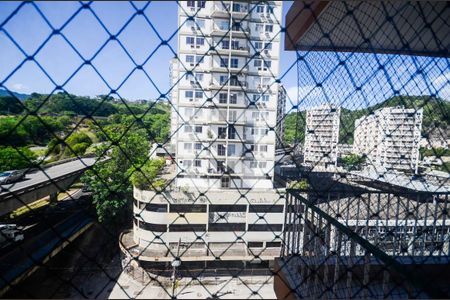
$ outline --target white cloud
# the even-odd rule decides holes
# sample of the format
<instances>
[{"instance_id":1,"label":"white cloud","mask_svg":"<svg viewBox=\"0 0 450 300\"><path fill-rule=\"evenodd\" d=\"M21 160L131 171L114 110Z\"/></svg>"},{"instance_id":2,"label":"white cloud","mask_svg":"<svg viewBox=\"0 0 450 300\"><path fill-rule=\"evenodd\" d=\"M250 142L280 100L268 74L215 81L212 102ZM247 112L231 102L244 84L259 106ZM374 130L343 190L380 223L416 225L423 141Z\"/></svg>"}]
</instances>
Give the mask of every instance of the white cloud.
<instances>
[{"instance_id":1,"label":"white cloud","mask_svg":"<svg viewBox=\"0 0 450 300\"><path fill-rule=\"evenodd\" d=\"M29 92L29 88L25 85L20 83L16 83L11 86L11 90L17 92L25 92L25 93Z\"/></svg>"}]
</instances>

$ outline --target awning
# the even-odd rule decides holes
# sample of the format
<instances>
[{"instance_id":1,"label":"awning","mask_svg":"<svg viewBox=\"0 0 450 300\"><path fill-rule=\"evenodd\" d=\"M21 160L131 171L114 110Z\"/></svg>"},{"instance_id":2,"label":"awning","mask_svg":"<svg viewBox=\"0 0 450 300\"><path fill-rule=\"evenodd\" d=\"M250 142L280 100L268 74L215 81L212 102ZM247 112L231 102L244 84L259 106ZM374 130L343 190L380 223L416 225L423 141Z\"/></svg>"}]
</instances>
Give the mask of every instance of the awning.
<instances>
[{"instance_id":1,"label":"awning","mask_svg":"<svg viewBox=\"0 0 450 300\"><path fill-rule=\"evenodd\" d=\"M285 50L362 52L402 54L449 57L450 37L450 2L444 1L295 1L286 17Z\"/></svg>"}]
</instances>

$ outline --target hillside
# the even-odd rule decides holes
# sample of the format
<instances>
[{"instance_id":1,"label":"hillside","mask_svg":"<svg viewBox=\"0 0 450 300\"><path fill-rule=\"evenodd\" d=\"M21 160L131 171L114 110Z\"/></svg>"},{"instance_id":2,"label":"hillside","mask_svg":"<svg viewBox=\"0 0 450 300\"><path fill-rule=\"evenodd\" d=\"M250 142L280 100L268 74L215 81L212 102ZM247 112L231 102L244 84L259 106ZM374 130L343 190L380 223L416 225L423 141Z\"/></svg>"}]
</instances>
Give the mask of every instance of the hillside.
<instances>
[{"instance_id":1,"label":"hillside","mask_svg":"<svg viewBox=\"0 0 450 300\"><path fill-rule=\"evenodd\" d=\"M385 107L389 107L402 105L408 108L423 108L424 114L422 132L424 134L433 135L433 132L440 130L448 133L450 130L450 102L442 99L426 96L394 96L382 102L364 109L352 110L341 108L341 116L340 135L339 142L351 144L353 141L354 123L356 119L369 114L372 111ZM296 140L300 142L304 140L305 122L305 111L297 113L291 113L286 116L285 121L285 134L284 139L286 143L292 143Z\"/></svg>"},{"instance_id":2,"label":"hillside","mask_svg":"<svg viewBox=\"0 0 450 300\"><path fill-rule=\"evenodd\" d=\"M30 95L21 93L13 92L11 93L20 100L22 101L30 97ZM0 97L5 96L11 96L11 94L6 90L2 88L0 88Z\"/></svg>"}]
</instances>

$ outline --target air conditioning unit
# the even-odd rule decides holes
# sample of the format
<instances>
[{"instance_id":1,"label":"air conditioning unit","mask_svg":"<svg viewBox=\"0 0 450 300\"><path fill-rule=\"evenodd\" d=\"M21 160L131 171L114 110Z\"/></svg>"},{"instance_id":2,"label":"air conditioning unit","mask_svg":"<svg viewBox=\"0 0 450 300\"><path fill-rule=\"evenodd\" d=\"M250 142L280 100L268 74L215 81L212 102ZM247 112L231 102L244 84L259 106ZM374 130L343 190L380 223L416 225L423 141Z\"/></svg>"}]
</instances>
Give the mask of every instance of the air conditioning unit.
<instances>
[{"instance_id":1,"label":"air conditioning unit","mask_svg":"<svg viewBox=\"0 0 450 300\"><path fill-rule=\"evenodd\" d=\"M197 28L195 26L191 26L191 30L193 31L197 31Z\"/></svg>"},{"instance_id":2,"label":"air conditioning unit","mask_svg":"<svg viewBox=\"0 0 450 300\"><path fill-rule=\"evenodd\" d=\"M195 100L192 98L187 99L190 101L188 102L193 102Z\"/></svg>"},{"instance_id":3,"label":"air conditioning unit","mask_svg":"<svg viewBox=\"0 0 450 300\"><path fill-rule=\"evenodd\" d=\"M270 38L270 33L269 32L265 32L265 36L268 38Z\"/></svg>"},{"instance_id":4,"label":"air conditioning unit","mask_svg":"<svg viewBox=\"0 0 450 300\"><path fill-rule=\"evenodd\" d=\"M270 54L270 50L266 49L265 48L264 53L265 55L270 56L272 56Z\"/></svg>"},{"instance_id":5,"label":"air conditioning unit","mask_svg":"<svg viewBox=\"0 0 450 300\"><path fill-rule=\"evenodd\" d=\"M191 44L190 47L193 48L196 46L193 44Z\"/></svg>"}]
</instances>

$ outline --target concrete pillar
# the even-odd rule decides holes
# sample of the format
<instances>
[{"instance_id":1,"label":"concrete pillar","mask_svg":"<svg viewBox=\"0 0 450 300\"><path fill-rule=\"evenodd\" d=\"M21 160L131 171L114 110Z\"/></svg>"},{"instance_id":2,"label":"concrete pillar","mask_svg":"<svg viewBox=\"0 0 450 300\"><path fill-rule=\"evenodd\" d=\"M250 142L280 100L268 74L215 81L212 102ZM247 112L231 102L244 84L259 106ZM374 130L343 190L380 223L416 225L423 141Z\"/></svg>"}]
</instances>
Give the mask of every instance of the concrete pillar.
<instances>
[{"instance_id":1,"label":"concrete pillar","mask_svg":"<svg viewBox=\"0 0 450 300\"><path fill-rule=\"evenodd\" d=\"M53 204L57 202L57 198L58 194L56 193L51 193L49 196L50 204Z\"/></svg>"}]
</instances>

